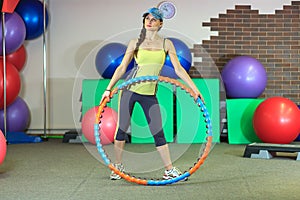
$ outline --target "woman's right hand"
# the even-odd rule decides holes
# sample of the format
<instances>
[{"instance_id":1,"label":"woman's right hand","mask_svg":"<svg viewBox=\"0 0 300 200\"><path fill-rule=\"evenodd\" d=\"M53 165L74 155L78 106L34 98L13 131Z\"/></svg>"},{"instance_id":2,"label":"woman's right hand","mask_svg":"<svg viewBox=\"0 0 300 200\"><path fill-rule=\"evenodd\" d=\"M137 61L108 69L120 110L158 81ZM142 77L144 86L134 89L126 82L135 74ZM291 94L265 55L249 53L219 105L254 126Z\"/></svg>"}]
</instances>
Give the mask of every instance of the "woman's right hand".
<instances>
[{"instance_id":1,"label":"woman's right hand","mask_svg":"<svg viewBox=\"0 0 300 200\"><path fill-rule=\"evenodd\" d=\"M110 92L111 91L107 90L105 91L104 92L101 99L101 104L102 102L106 97L108 100L107 102L111 101L110 100Z\"/></svg>"}]
</instances>

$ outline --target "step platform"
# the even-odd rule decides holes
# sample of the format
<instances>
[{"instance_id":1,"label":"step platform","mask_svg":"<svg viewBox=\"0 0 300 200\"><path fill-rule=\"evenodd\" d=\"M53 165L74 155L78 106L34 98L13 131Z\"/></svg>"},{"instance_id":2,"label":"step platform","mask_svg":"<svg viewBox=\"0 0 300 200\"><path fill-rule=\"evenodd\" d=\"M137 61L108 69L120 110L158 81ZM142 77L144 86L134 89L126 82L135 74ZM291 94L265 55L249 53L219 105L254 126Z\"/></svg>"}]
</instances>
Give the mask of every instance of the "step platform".
<instances>
[{"instance_id":1,"label":"step platform","mask_svg":"<svg viewBox=\"0 0 300 200\"><path fill-rule=\"evenodd\" d=\"M81 137L80 137L78 132L75 130L71 130L67 132L64 134L63 141L61 142L66 143L82 143Z\"/></svg>"},{"instance_id":2,"label":"step platform","mask_svg":"<svg viewBox=\"0 0 300 200\"><path fill-rule=\"evenodd\" d=\"M285 154L285 157L296 157L297 162L298 161L300 160L300 144L281 144L261 143L251 143L246 146L244 153L244 157L252 158L269 159L276 157L280 157Z\"/></svg>"}]
</instances>

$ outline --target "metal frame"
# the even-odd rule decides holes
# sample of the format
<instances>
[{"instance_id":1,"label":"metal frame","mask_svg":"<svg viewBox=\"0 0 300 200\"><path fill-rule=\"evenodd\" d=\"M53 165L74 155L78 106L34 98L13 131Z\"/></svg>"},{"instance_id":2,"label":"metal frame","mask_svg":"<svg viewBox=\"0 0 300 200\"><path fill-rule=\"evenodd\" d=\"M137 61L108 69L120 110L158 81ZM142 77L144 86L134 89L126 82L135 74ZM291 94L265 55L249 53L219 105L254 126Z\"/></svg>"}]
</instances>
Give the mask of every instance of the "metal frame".
<instances>
[{"instance_id":1,"label":"metal frame","mask_svg":"<svg viewBox=\"0 0 300 200\"><path fill-rule=\"evenodd\" d=\"M4 88L3 93L4 109L3 107L4 113L4 135L6 139L7 126L6 117L6 49L5 32L5 12L2 12L2 43L3 61L3 86Z\"/></svg>"},{"instance_id":2,"label":"metal frame","mask_svg":"<svg viewBox=\"0 0 300 200\"><path fill-rule=\"evenodd\" d=\"M46 14L46 8L47 0L43 0L42 2L43 6L43 105L44 103L43 118L44 123L43 126L43 138L46 139L47 137L47 58L47 35L46 31L47 27ZM1 12L2 16L2 41L3 61L3 83L4 91L3 89L4 111L4 135L6 138L7 132L7 124L6 117L7 119L6 106L6 88L6 81L7 83L6 76L6 51L5 30L5 12Z\"/></svg>"}]
</instances>

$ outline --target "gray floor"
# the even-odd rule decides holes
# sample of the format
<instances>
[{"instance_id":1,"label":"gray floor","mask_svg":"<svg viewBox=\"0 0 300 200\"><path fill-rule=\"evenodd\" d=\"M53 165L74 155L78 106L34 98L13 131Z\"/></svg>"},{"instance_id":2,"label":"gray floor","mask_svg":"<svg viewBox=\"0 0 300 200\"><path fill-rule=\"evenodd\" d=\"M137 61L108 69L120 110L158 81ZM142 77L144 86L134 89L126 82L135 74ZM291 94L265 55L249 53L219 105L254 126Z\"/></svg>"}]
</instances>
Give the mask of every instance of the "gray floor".
<instances>
[{"instance_id":1,"label":"gray floor","mask_svg":"<svg viewBox=\"0 0 300 200\"><path fill-rule=\"evenodd\" d=\"M130 183L124 180L112 181L108 180L109 171L90 151L85 145L64 143L58 139L51 139L44 143L8 145L8 150L5 161L0 167L0 200L34 200L55 199L59 200L70 199L168 199L176 200L181 199L203 199L208 200L227 199L231 200L238 199L283 199L287 200L300 199L300 161L296 161L294 157L288 158L280 157L269 160L244 158L243 156L245 145L231 145L224 143L216 144L202 167L186 181L164 186L143 186ZM175 163L178 167L185 169L192 165L199 151L200 145L192 145ZM140 145L129 144L126 146L132 150L150 149L154 147L148 144ZM160 176L163 170L161 169L144 176Z\"/></svg>"}]
</instances>

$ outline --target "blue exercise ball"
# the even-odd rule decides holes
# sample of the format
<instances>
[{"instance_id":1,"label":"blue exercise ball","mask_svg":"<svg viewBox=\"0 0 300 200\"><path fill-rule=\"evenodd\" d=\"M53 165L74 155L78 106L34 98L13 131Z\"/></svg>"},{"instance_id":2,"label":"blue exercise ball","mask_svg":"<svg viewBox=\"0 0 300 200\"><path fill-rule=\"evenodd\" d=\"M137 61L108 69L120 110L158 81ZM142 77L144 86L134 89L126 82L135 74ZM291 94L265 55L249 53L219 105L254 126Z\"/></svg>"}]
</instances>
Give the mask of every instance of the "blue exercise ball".
<instances>
[{"instance_id":1,"label":"blue exercise ball","mask_svg":"<svg viewBox=\"0 0 300 200\"><path fill-rule=\"evenodd\" d=\"M31 40L36 38L43 34L44 30L44 13L43 4L41 1L37 0L21 0L18 4L15 10L22 18L25 23L26 29L26 40ZM45 13L46 21L46 27L48 26L48 22L49 18L48 14L48 10L46 8L46 15Z\"/></svg>"},{"instance_id":2,"label":"blue exercise ball","mask_svg":"<svg viewBox=\"0 0 300 200\"><path fill-rule=\"evenodd\" d=\"M170 67L164 65L162 69L161 70L160 74L161 76L165 76L170 78L177 79L179 78L175 72L174 68Z\"/></svg>"},{"instance_id":3,"label":"blue exercise ball","mask_svg":"<svg viewBox=\"0 0 300 200\"><path fill-rule=\"evenodd\" d=\"M117 68L121 63L127 48L124 44L118 43L109 43L100 48L96 55L95 62L96 68L98 73L104 78L111 78ZM131 70L134 66L134 62L133 59L127 68L127 71Z\"/></svg>"},{"instance_id":4,"label":"blue exercise ball","mask_svg":"<svg viewBox=\"0 0 300 200\"><path fill-rule=\"evenodd\" d=\"M183 68L188 72L190 69L191 68L192 56L190 49L184 42L179 39L175 38L167 38L172 41L175 48L178 59ZM166 58L164 65L162 69L161 74L162 76L166 76L172 78L178 78L174 70L173 64L171 62L169 55L167 55Z\"/></svg>"},{"instance_id":5,"label":"blue exercise ball","mask_svg":"<svg viewBox=\"0 0 300 200\"><path fill-rule=\"evenodd\" d=\"M13 12L15 13L7 13L5 16L5 27L6 29L5 34L6 54L9 54L14 52L19 48L21 47L24 42L26 34L26 28L24 22L17 12ZM0 31L0 52L1 56L3 55L2 42L2 31ZM0 21L2 24L2 17Z\"/></svg>"},{"instance_id":6,"label":"blue exercise ball","mask_svg":"<svg viewBox=\"0 0 300 200\"><path fill-rule=\"evenodd\" d=\"M265 89L267 82L267 74L265 69L261 62L254 58L250 56L237 56L230 60L224 67L221 73L222 78L224 83L226 94L228 98L257 98L262 94Z\"/></svg>"}]
</instances>

